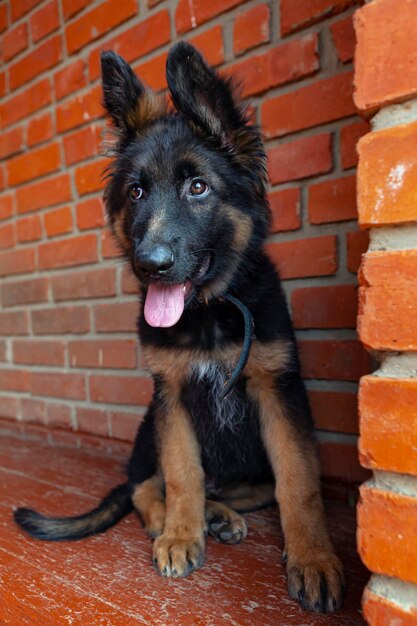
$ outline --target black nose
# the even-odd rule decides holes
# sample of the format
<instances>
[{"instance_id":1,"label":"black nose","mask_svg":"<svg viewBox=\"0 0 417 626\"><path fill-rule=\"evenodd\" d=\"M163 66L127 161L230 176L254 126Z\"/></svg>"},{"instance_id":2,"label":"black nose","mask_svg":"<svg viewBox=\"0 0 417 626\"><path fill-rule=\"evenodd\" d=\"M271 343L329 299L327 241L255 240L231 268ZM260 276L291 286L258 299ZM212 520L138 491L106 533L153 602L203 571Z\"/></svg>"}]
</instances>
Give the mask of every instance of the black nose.
<instances>
[{"instance_id":1,"label":"black nose","mask_svg":"<svg viewBox=\"0 0 417 626\"><path fill-rule=\"evenodd\" d=\"M152 247L140 247L136 252L135 262L138 269L149 274L158 274L163 273L170 269L174 264L174 255L170 246L166 244L160 244Z\"/></svg>"}]
</instances>

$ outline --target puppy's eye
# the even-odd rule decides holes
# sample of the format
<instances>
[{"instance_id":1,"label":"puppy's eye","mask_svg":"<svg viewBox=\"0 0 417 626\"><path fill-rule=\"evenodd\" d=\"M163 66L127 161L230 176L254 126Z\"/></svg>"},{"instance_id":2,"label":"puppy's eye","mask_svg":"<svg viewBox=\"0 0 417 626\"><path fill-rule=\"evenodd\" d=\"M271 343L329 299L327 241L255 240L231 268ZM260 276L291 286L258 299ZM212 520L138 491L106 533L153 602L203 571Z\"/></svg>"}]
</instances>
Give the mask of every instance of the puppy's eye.
<instances>
[{"instance_id":1,"label":"puppy's eye","mask_svg":"<svg viewBox=\"0 0 417 626\"><path fill-rule=\"evenodd\" d=\"M201 179L194 179L191 183L189 189L189 194L193 196L199 196L201 197L205 195L209 192L209 187L207 183L203 180Z\"/></svg>"},{"instance_id":2,"label":"puppy's eye","mask_svg":"<svg viewBox=\"0 0 417 626\"><path fill-rule=\"evenodd\" d=\"M130 189L130 196L131 200L136 201L140 199L142 197L143 193L143 189L137 184L133 184Z\"/></svg>"}]
</instances>

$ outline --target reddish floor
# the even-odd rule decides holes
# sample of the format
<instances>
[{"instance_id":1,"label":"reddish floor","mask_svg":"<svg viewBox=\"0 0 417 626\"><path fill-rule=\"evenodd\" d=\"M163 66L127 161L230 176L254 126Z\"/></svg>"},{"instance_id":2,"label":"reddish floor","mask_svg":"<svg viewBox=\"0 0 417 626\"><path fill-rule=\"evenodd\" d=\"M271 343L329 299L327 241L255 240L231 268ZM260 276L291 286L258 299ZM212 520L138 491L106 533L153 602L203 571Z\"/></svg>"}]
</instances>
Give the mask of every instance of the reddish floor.
<instances>
[{"instance_id":1,"label":"reddish floor","mask_svg":"<svg viewBox=\"0 0 417 626\"><path fill-rule=\"evenodd\" d=\"M348 592L344 609L335 616L323 616L305 613L287 597L285 571L280 559L283 541L276 510L271 510L248 515L249 535L243 545L224 546L209 538L205 567L185 580L168 580L160 578L151 566L151 544L133 513L105 534L74 543L41 543L24 536L12 522L12 507L28 505L50 514L71 514L86 510L122 478L122 463L100 452L86 451L49 445L44 442L23 440L6 434L0 440L0 522L3 530L0 536L0 624L16 626L127 626L139 624L153 625L248 626L359 626L364 624L359 609L361 593L368 576L355 553L355 525L353 511L340 502L327 503L327 508L332 536L347 570Z\"/></svg>"}]
</instances>

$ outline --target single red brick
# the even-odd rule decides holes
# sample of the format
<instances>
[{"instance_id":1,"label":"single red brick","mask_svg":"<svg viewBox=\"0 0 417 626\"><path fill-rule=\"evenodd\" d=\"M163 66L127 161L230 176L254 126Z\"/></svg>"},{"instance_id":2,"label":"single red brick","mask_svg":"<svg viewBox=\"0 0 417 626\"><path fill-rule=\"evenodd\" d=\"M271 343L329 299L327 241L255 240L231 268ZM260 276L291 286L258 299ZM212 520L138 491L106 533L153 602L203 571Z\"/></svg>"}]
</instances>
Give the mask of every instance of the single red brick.
<instances>
[{"instance_id":1,"label":"single red brick","mask_svg":"<svg viewBox=\"0 0 417 626\"><path fill-rule=\"evenodd\" d=\"M13 90L29 81L43 72L57 65L62 59L62 44L60 35L56 35L46 41L10 66L9 71L10 88Z\"/></svg>"},{"instance_id":2,"label":"single red brick","mask_svg":"<svg viewBox=\"0 0 417 626\"><path fill-rule=\"evenodd\" d=\"M331 134L327 134L315 135L301 138L281 144L269 150L268 155L268 169L272 185L293 180L300 179L327 172L332 169Z\"/></svg>"},{"instance_id":3,"label":"single red brick","mask_svg":"<svg viewBox=\"0 0 417 626\"><path fill-rule=\"evenodd\" d=\"M388 599L384 596L372 592L369 588L365 588L362 600L362 604L363 614L369 626L416 626L417 622L417 606L408 606L404 607L402 604L398 604L393 600Z\"/></svg>"},{"instance_id":4,"label":"single red brick","mask_svg":"<svg viewBox=\"0 0 417 626\"><path fill-rule=\"evenodd\" d=\"M51 178L19 187L16 191L17 205L18 213L25 213L65 202L72 199L71 184L69 174L66 173L55 176Z\"/></svg>"},{"instance_id":5,"label":"single red brick","mask_svg":"<svg viewBox=\"0 0 417 626\"><path fill-rule=\"evenodd\" d=\"M152 379L136 376L133 377L108 375L91 375L89 379L90 397L93 402L120 404L135 404L145 406L149 403L152 397L153 387Z\"/></svg>"},{"instance_id":6,"label":"single red brick","mask_svg":"<svg viewBox=\"0 0 417 626\"><path fill-rule=\"evenodd\" d=\"M62 0L63 13L65 20L67 20L74 15L79 12L86 6L90 3L91 0Z\"/></svg>"},{"instance_id":7,"label":"single red brick","mask_svg":"<svg viewBox=\"0 0 417 626\"><path fill-rule=\"evenodd\" d=\"M309 390L308 394L316 429L353 434L357 434L359 430L358 421L358 405L356 393L334 391L314 390Z\"/></svg>"},{"instance_id":8,"label":"single red brick","mask_svg":"<svg viewBox=\"0 0 417 626\"><path fill-rule=\"evenodd\" d=\"M89 331L90 327L89 314L88 308L84 306L80 307L59 307L52 308L33 310L31 314L32 318L32 327L35 335L64 334L83 334Z\"/></svg>"},{"instance_id":9,"label":"single red brick","mask_svg":"<svg viewBox=\"0 0 417 626\"><path fill-rule=\"evenodd\" d=\"M3 132L0 137L0 159L4 159L22 151L24 144L23 127L18 127L14 129L7 132Z\"/></svg>"},{"instance_id":10,"label":"single red brick","mask_svg":"<svg viewBox=\"0 0 417 626\"><path fill-rule=\"evenodd\" d=\"M299 343L300 355L302 367L302 375L306 378L329 380L357 381L362 376L369 373L371 363L370 356L359 341L353 340L301 340Z\"/></svg>"},{"instance_id":11,"label":"single red brick","mask_svg":"<svg viewBox=\"0 0 417 626\"><path fill-rule=\"evenodd\" d=\"M14 201L14 197L11 193L6 195L0 196L0 220L6 219L12 216L14 211L13 209Z\"/></svg>"},{"instance_id":12,"label":"single red brick","mask_svg":"<svg viewBox=\"0 0 417 626\"><path fill-rule=\"evenodd\" d=\"M100 135L101 129L94 124L85 128L84 128L64 137L63 142L66 164L70 165L86 159L90 157L98 154L99 150Z\"/></svg>"},{"instance_id":13,"label":"single red brick","mask_svg":"<svg viewBox=\"0 0 417 626\"><path fill-rule=\"evenodd\" d=\"M68 95L77 91L86 85L87 83L85 75L85 62L81 59L73 62L62 69L57 71L54 76L54 87L57 100L59 100Z\"/></svg>"},{"instance_id":14,"label":"single red brick","mask_svg":"<svg viewBox=\"0 0 417 626\"><path fill-rule=\"evenodd\" d=\"M100 227L105 224L105 215L103 203L101 197L96 197L81 202L76 205L76 216L78 229L83 230Z\"/></svg>"},{"instance_id":15,"label":"single red brick","mask_svg":"<svg viewBox=\"0 0 417 626\"><path fill-rule=\"evenodd\" d=\"M104 437L109 437L109 420L107 411L98 409L93 409L81 407L77 407L77 430Z\"/></svg>"},{"instance_id":16,"label":"single red brick","mask_svg":"<svg viewBox=\"0 0 417 626\"><path fill-rule=\"evenodd\" d=\"M50 372L31 372L30 379L30 387L33 394L41 396L46 396L73 399L85 399L86 395L85 382L85 377L83 374L67 373L62 373L54 370Z\"/></svg>"},{"instance_id":17,"label":"single red brick","mask_svg":"<svg viewBox=\"0 0 417 626\"><path fill-rule=\"evenodd\" d=\"M15 230L13 222L0 226L0 249L10 248L14 247L16 243Z\"/></svg>"},{"instance_id":18,"label":"single red brick","mask_svg":"<svg viewBox=\"0 0 417 626\"><path fill-rule=\"evenodd\" d=\"M357 536L360 555L366 566L375 573L395 577L408 582L417 583L417 574L414 559L409 557L417 552L417 538L415 530L417 515L417 499L413 497L391 491L379 489L370 485L363 485L360 490L361 498L358 508L358 532Z\"/></svg>"},{"instance_id":19,"label":"single red brick","mask_svg":"<svg viewBox=\"0 0 417 626\"><path fill-rule=\"evenodd\" d=\"M245 0L211 0L209 3L204 0L195 0L191 3L187 0L179 0L175 15L175 21L177 33L181 34L197 27L215 16L223 13L242 3Z\"/></svg>"},{"instance_id":20,"label":"single red brick","mask_svg":"<svg viewBox=\"0 0 417 626\"><path fill-rule=\"evenodd\" d=\"M109 162L108 158L102 158L96 159L93 162L77 167L75 171L75 181L78 192L80 196L103 189L105 182L103 178L103 173Z\"/></svg>"},{"instance_id":21,"label":"single red brick","mask_svg":"<svg viewBox=\"0 0 417 626\"><path fill-rule=\"evenodd\" d=\"M10 29L2 36L2 54L3 60L5 63L27 48L28 44L28 32L26 23L21 23L21 24Z\"/></svg>"},{"instance_id":22,"label":"single red brick","mask_svg":"<svg viewBox=\"0 0 417 626\"><path fill-rule=\"evenodd\" d=\"M353 16L349 15L332 24L330 28L339 60L344 63L352 60L354 55L356 40L352 17Z\"/></svg>"},{"instance_id":23,"label":"single red brick","mask_svg":"<svg viewBox=\"0 0 417 626\"><path fill-rule=\"evenodd\" d=\"M0 335L4 336L27 335L29 331L29 320L27 311L16 311L12 312L0 312ZM3 287L2 290L2 303L4 306L3 299Z\"/></svg>"},{"instance_id":24,"label":"single red brick","mask_svg":"<svg viewBox=\"0 0 417 626\"><path fill-rule=\"evenodd\" d=\"M28 122L27 131L27 138L28 146L31 147L38 144L43 142L53 137L53 126L52 117L50 113L46 113L33 119Z\"/></svg>"},{"instance_id":25,"label":"single red brick","mask_svg":"<svg viewBox=\"0 0 417 626\"><path fill-rule=\"evenodd\" d=\"M46 423L46 406L45 401L37 399L31 398L20 398L21 408L21 417L23 421L31 422L36 423Z\"/></svg>"},{"instance_id":26,"label":"single red brick","mask_svg":"<svg viewBox=\"0 0 417 626\"><path fill-rule=\"evenodd\" d=\"M147 61L136 64L133 68L136 73L145 84L155 91L159 91L167 87L166 76L166 61L169 54L165 52Z\"/></svg>"},{"instance_id":27,"label":"single red brick","mask_svg":"<svg viewBox=\"0 0 417 626\"><path fill-rule=\"evenodd\" d=\"M38 249L39 261L39 269L51 269L61 267L75 266L94 262L98 260L97 243L97 238L95 234L90 234L57 241L40 244Z\"/></svg>"},{"instance_id":28,"label":"single red brick","mask_svg":"<svg viewBox=\"0 0 417 626\"><path fill-rule=\"evenodd\" d=\"M417 318L416 314L417 288L415 278L417 270L417 250L400 251L368 252L364 257L360 274L360 304L358 320L358 332L361 339L366 345L378 350L409 350L413 351L417 349Z\"/></svg>"},{"instance_id":29,"label":"single red brick","mask_svg":"<svg viewBox=\"0 0 417 626\"><path fill-rule=\"evenodd\" d=\"M10 306L23 305L34 303L44 302L48 300L48 294L49 280L45 277L40 278L35 278L28 280L4 283L1 288L1 297L2 305L6 307Z\"/></svg>"},{"instance_id":30,"label":"single red brick","mask_svg":"<svg viewBox=\"0 0 417 626\"><path fill-rule=\"evenodd\" d=\"M267 246L267 251L273 262L277 266L280 276L284 279L326 275L334 274L337 270L338 265L337 260L337 237L332 235L323 236L298 240L276 243L272 243Z\"/></svg>"},{"instance_id":31,"label":"single red brick","mask_svg":"<svg viewBox=\"0 0 417 626\"><path fill-rule=\"evenodd\" d=\"M15 340L13 343L13 360L16 364L39 365L52 365L63 366L65 363L65 343L61 341L27 340Z\"/></svg>"},{"instance_id":32,"label":"single red brick","mask_svg":"<svg viewBox=\"0 0 417 626\"><path fill-rule=\"evenodd\" d=\"M296 230L301 227L300 204L300 188L291 188L274 191L269 194L269 199L272 215L272 219L271 232L274 233L283 231Z\"/></svg>"},{"instance_id":33,"label":"single red brick","mask_svg":"<svg viewBox=\"0 0 417 626\"><path fill-rule=\"evenodd\" d=\"M296 131L343 118L354 114L356 110L352 98L353 84L351 71L329 78L323 79L300 89L281 95L266 99L261 108L262 122L265 134L269 138L285 135Z\"/></svg>"},{"instance_id":34,"label":"single red brick","mask_svg":"<svg viewBox=\"0 0 417 626\"><path fill-rule=\"evenodd\" d=\"M47 4L33 14L30 19L30 24L32 35L32 40L36 42L53 32L59 28L59 18L58 5L56 0L53 0Z\"/></svg>"},{"instance_id":35,"label":"single red brick","mask_svg":"<svg viewBox=\"0 0 417 626\"><path fill-rule=\"evenodd\" d=\"M33 272L35 269L35 250L32 248L26 248L17 250L0 253L0 276L5 276L22 273Z\"/></svg>"},{"instance_id":36,"label":"single red brick","mask_svg":"<svg viewBox=\"0 0 417 626\"><path fill-rule=\"evenodd\" d=\"M165 44L169 42L171 38L170 27L170 19L168 10L162 10L115 37L105 42L105 48L114 50L129 62L130 62L142 57ZM92 51L89 57L89 68L90 80L94 80L100 76L100 52L103 48L103 44Z\"/></svg>"},{"instance_id":37,"label":"single red brick","mask_svg":"<svg viewBox=\"0 0 417 626\"><path fill-rule=\"evenodd\" d=\"M82 94L79 94L64 103L57 106L56 113L57 132L61 133L86 123L101 116L103 112L101 104L101 87L97 86Z\"/></svg>"},{"instance_id":38,"label":"single red brick","mask_svg":"<svg viewBox=\"0 0 417 626\"><path fill-rule=\"evenodd\" d=\"M129 302L95 305L93 309L95 328L96 332L132 332L136 331L136 323L138 315L138 302Z\"/></svg>"},{"instance_id":39,"label":"single red brick","mask_svg":"<svg viewBox=\"0 0 417 626\"><path fill-rule=\"evenodd\" d=\"M417 0L408 0L398 12L398 3L394 0L385 0L376 4L367 4L355 13L354 22L357 39L355 66L355 103L359 109L372 111L381 106L413 97L417 92L417 79L414 72L409 70L417 64L417 48L414 43L417 38L417 23L415 17L417 6Z\"/></svg>"},{"instance_id":40,"label":"single red brick","mask_svg":"<svg viewBox=\"0 0 417 626\"><path fill-rule=\"evenodd\" d=\"M221 25L217 25L201 34L191 38L190 43L198 49L203 55L209 64L215 66L219 65L224 62L224 56L223 33Z\"/></svg>"},{"instance_id":41,"label":"single red brick","mask_svg":"<svg viewBox=\"0 0 417 626\"><path fill-rule=\"evenodd\" d=\"M64 428L68 429L73 427L73 423L71 415L71 410L69 406L64 404L47 403L46 410L46 425L59 428Z\"/></svg>"},{"instance_id":42,"label":"single red brick","mask_svg":"<svg viewBox=\"0 0 417 626\"><path fill-rule=\"evenodd\" d=\"M101 246L101 251L103 258L116 258L121 256L122 254L121 250L116 243L115 239L109 230L105 229L107 230L103 230L100 236Z\"/></svg>"},{"instance_id":43,"label":"single red brick","mask_svg":"<svg viewBox=\"0 0 417 626\"><path fill-rule=\"evenodd\" d=\"M60 152L58 143L51 143L46 146L26 152L22 155L14 157L8 161L7 165L9 185L13 186L52 172L58 169L60 165Z\"/></svg>"},{"instance_id":44,"label":"single red brick","mask_svg":"<svg viewBox=\"0 0 417 626\"><path fill-rule=\"evenodd\" d=\"M73 341L68 344L70 366L78 368L122 368L120 369L136 368L137 364L136 354L137 350L137 342L134 340L90 340L88 341Z\"/></svg>"},{"instance_id":45,"label":"single red brick","mask_svg":"<svg viewBox=\"0 0 417 626\"><path fill-rule=\"evenodd\" d=\"M303 37L290 41L275 47L264 53L233 64L225 70L226 75L234 76L243 84L242 96L246 97L260 93L277 86L294 81L312 74L319 69L318 52L318 41L317 34L311 33Z\"/></svg>"},{"instance_id":46,"label":"single red brick","mask_svg":"<svg viewBox=\"0 0 417 626\"><path fill-rule=\"evenodd\" d=\"M341 128L340 134L341 148L341 160L343 169L345 169L356 166L358 161L357 144L360 138L369 132L370 128L369 123L364 120L360 120L360 121L349 124Z\"/></svg>"},{"instance_id":47,"label":"single red brick","mask_svg":"<svg viewBox=\"0 0 417 626\"><path fill-rule=\"evenodd\" d=\"M20 418L24 424L25 434L29 424L32 425L28 428L42 428L46 421L46 406L45 401L33 398L21 398L20 401L21 408L20 413Z\"/></svg>"},{"instance_id":48,"label":"single red brick","mask_svg":"<svg viewBox=\"0 0 417 626\"><path fill-rule=\"evenodd\" d=\"M270 40L269 24L270 20L270 12L267 4L262 4L251 8L244 13L237 16L235 20L234 29L234 50L235 56Z\"/></svg>"},{"instance_id":49,"label":"single red brick","mask_svg":"<svg viewBox=\"0 0 417 626\"><path fill-rule=\"evenodd\" d=\"M19 242L23 243L31 241L35 241L41 239L42 235L41 226L40 216L36 215L20 219L16 221L17 238Z\"/></svg>"},{"instance_id":50,"label":"single red brick","mask_svg":"<svg viewBox=\"0 0 417 626\"><path fill-rule=\"evenodd\" d=\"M417 157L415 149L417 137L417 122L406 124L370 133L361 139L358 145L360 158L358 172L358 203L360 224L366 226L406 223L415 221L416 217L417 188L416 184L417 172Z\"/></svg>"},{"instance_id":51,"label":"single red brick","mask_svg":"<svg viewBox=\"0 0 417 626\"><path fill-rule=\"evenodd\" d=\"M355 231L346 233L346 240L348 260L347 261L347 267L350 272L356 274L360 266L362 255L367 251L369 244L369 232L365 230L361 231Z\"/></svg>"},{"instance_id":52,"label":"single red brick","mask_svg":"<svg viewBox=\"0 0 417 626\"><path fill-rule=\"evenodd\" d=\"M3 3L5 4L0 5L0 33L4 32L7 28L8 24L7 7L7 3Z\"/></svg>"},{"instance_id":53,"label":"single red brick","mask_svg":"<svg viewBox=\"0 0 417 626\"><path fill-rule=\"evenodd\" d=\"M29 379L28 372L24 370L14 369L6 369L2 368L4 369L0 369L0 389L10 391L28 391L29 387Z\"/></svg>"},{"instance_id":54,"label":"single red brick","mask_svg":"<svg viewBox=\"0 0 417 626\"><path fill-rule=\"evenodd\" d=\"M0 191L3 191L5 188L5 168L4 166L0 164ZM1 200L0 198L0 202L1 204ZM1 216L0 218L1 220Z\"/></svg>"},{"instance_id":55,"label":"single red brick","mask_svg":"<svg viewBox=\"0 0 417 626\"><path fill-rule=\"evenodd\" d=\"M11 17L13 22L15 21L27 13L34 7L43 0L13 0L10 3L11 13Z\"/></svg>"},{"instance_id":56,"label":"single red brick","mask_svg":"<svg viewBox=\"0 0 417 626\"><path fill-rule=\"evenodd\" d=\"M70 55L79 50L136 14L138 9L136 0L126 0L122 3L118 0L105 0L77 19L73 21L67 26L65 34L68 53Z\"/></svg>"},{"instance_id":57,"label":"single red brick","mask_svg":"<svg viewBox=\"0 0 417 626\"><path fill-rule=\"evenodd\" d=\"M7 348L7 344L5 340L1 340L0 343L0 361L2 362L6 362L8 359ZM1 412L0 410L0 414L1 416Z\"/></svg>"},{"instance_id":58,"label":"single red brick","mask_svg":"<svg viewBox=\"0 0 417 626\"><path fill-rule=\"evenodd\" d=\"M51 285L53 297L55 301L61 301L88 298L87 299L102 297L116 296L116 286L115 282L116 278L115 268L100 268L87 271L78 271L74 273L51 277Z\"/></svg>"},{"instance_id":59,"label":"single red brick","mask_svg":"<svg viewBox=\"0 0 417 626\"><path fill-rule=\"evenodd\" d=\"M296 328L302 329L307 328L356 328L357 306L357 289L355 285L331 285L333 286L313 287L306 287L293 290L291 299L293 316L293 322Z\"/></svg>"},{"instance_id":60,"label":"single red brick","mask_svg":"<svg viewBox=\"0 0 417 626\"><path fill-rule=\"evenodd\" d=\"M18 419L20 414L19 406L20 406L17 398L5 395L6 396L0 396L0 415L5 418Z\"/></svg>"},{"instance_id":61,"label":"single red brick","mask_svg":"<svg viewBox=\"0 0 417 626\"><path fill-rule=\"evenodd\" d=\"M22 119L51 102L51 89L49 79L43 79L38 82L5 101L0 104L0 113L1 127L4 128Z\"/></svg>"},{"instance_id":62,"label":"single red brick","mask_svg":"<svg viewBox=\"0 0 417 626\"><path fill-rule=\"evenodd\" d=\"M387 378L380 376L366 376L361 379L359 397L361 421L360 456L362 465L371 469L385 470L407 474L417 475L417 380L411 378L407 379Z\"/></svg>"},{"instance_id":63,"label":"single red brick","mask_svg":"<svg viewBox=\"0 0 417 626\"><path fill-rule=\"evenodd\" d=\"M133 442L135 438L139 425L143 421L143 417L139 412L135 413L115 412L113 411L109 413L110 425L112 437L123 440Z\"/></svg>"},{"instance_id":64,"label":"single red brick","mask_svg":"<svg viewBox=\"0 0 417 626\"><path fill-rule=\"evenodd\" d=\"M309 222L312 224L319 224L357 219L356 194L356 176L347 177L325 181L312 185L308 189L308 208Z\"/></svg>"},{"instance_id":65,"label":"single red brick","mask_svg":"<svg viewBox=\"0 0 417 626\"><path fill-rule=\"evenodd\" d=\"M318 446L320 469L323 476L347 483L360 483L370 478L371 474L368 470L363 469L359 464L357 448L356 444L319 441Z\"/></svg>"},{"instance_id":66,"label":"single red brick","mask_svg":"<svg viewBox=\"0 0 417 626\"><path fill-rule=\"evenodd\" d=\"M314 0L307 2L294 2L294 0L281 0L280 8L281 12L281 34L284 35L317 22L328 16L336 14L344 10L350 5L359 4L361 0Z\"/></svg>"},{"instance_id":67,"label":"single red brick","mask_svg":"<svg viewBox=\"0 0 417 626\"><path fill-rule=\"evenodd\" d=\"M11 248L15 246L16 242L15 230L14 223L9 223L0 226L0 249L4 249Z\"/></svg>"},{"instance_id":68,"label":"single red brick","mask_svg":"<svg viewBox=\"0 0 417 626\"><path fill-rule=\"evenodd\" d=\"M69 206L55 209L44 214L44 219L45 229L48 237L53 237L62 234L72 232L73 228L73 223L71 207Z\"/></svg>"}]
</instances>

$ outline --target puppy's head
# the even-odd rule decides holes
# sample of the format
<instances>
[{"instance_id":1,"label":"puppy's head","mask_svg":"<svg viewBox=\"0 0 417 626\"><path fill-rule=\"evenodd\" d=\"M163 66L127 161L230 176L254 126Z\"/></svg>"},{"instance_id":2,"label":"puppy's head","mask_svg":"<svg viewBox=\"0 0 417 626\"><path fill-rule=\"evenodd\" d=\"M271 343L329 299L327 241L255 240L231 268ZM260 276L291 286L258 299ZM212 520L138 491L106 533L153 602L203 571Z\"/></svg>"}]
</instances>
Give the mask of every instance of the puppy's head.
<instances>
[{"instance_id":1,"label":"puppy's head","mask_svg":"<svg viewBox=\"0 0 417 626\"><path fill-rule=\"evenodd\" d=\"M117 136L113 160L105 193L105 202L113 232L146 292L144 312L146 321L153 326L173 326L181 316L185 306L192 306L193 302L212 299L232 290L245 265L253 263L268 231L269 211L265 195L266 177L265 157L258 129L249 124L244 108L235 99L231 83L217 74L190 44L180 43L173 47L167 60L167 78L174 109L168 108L165 98L146 89L123 59L111 51L101 54L104 105L113 122Z\"/></svg>"}]
</instances>

